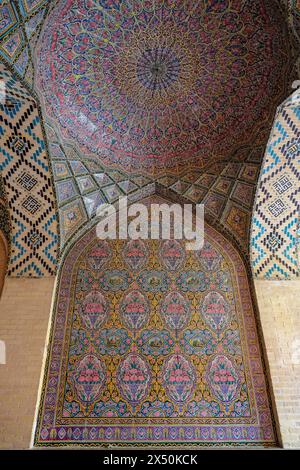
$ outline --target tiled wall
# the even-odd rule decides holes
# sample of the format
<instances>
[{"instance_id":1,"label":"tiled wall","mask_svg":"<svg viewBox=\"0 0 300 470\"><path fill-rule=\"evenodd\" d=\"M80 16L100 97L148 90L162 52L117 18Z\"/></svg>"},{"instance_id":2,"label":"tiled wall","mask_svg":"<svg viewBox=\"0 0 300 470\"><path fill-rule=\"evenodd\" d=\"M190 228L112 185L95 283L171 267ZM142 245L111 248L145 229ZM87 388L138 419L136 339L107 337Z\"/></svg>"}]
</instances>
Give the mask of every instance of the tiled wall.
<instances>
[{"instance_id":1,"label":"tiled wall","mask_svg":"<svg viewBox=\"0 0 300 470\"><path fill-rule=\"evenodd\" d=\"M27 91L0 62L0 80L4 81L6 89L6 96L0 105L0 170L3 178L11 224L11 254L8 273L14 276L36 276L53 275L55 271L58 252L58 224L55 199L48 160L48 156L38 106L34 100Z\"/></svg>"},{"instance_id":2,"label":"tiled wall","mask_svg":"<svg viewBox=\"0 0 300 470\"><path fill-rule=\"evenodd\" d=\"M300 201L300 94L297 90L289 99L278 108L270 138L268 143L257 189L252 221L251 244L251 260L253 272L256 278L276 279L290 279L299 277L299 223Z\"/></svg>"}]
</instances>

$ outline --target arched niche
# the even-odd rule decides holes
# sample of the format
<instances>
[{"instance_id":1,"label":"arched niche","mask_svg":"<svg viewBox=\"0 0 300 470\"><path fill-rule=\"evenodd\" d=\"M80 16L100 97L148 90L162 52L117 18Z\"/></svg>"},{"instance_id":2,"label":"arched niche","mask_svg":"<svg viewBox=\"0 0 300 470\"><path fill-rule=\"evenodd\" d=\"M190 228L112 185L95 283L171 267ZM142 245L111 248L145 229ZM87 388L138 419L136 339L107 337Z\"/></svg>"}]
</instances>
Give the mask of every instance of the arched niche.
<instances>
[{"instance_id":1,"label":"arched niche","mask_svg":"<svg viewBox=\"0 0 300 470\"><path fill-rule=\"evenodd\" d=\"M204 248L199 252L186 251L184 241L145 240L136 242L128 240L98 240L95 225L73 243L63 259L57 281L48 350L42 384L33 446L106 446L113 444L118 447L245 446L275 446L277 442L253 306L246 269L239 254L229 241L213 228L206 224ZM156 195L143 202L147 204L167 202Z\"/></svg>"}]
</instances>

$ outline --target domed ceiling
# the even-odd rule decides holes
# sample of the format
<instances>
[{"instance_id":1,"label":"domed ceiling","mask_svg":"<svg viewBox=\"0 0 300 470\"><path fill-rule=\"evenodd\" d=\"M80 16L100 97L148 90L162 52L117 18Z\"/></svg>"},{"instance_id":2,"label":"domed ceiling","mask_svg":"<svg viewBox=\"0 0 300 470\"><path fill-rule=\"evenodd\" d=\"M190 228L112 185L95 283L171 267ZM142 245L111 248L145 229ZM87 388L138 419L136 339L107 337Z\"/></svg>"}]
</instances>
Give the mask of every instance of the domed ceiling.
<instances>
[{"instance_id":1,"label":"domed ceiling","mask_svg":"<svg viewBox=\"0 0 300 470\"><path fill-rule=\"evenodd\" d=\"M10 210L14 256L10 271L18 275L40 274L53 271L58 248L56 218L59 214L60 250L95 216L97 208L105 202L115 203L120 195L128 195L130 200L136 201L155 193L172 200L205 204L206 220L237 243L241 252L248 254L249 231L255 191L263 157L277 106L290 94L292 81L298 78L296 72L299 47L300 16L296 0L199 0L153 1L57 0L8 0L0 4L0 75L6 84L8 101L0 107L5 116L4 132L0 139L0 153L10 156L0 166ZM51 228L42 222L41 213L48 214L49 197L51 201ZM55 214L55 197L50 188L52 172L58 210ZM33 260L29 254L34 245L37 258ZM39 195L40 187L46 198L45 206ZM294 122L288 121L286 132L290 133ZM24 211L33 210L29 217Z\"/></svg>"},{"instance_id":2,"label":"domed ceiling","mask_svg":"<svg viewBox=\"0 0 300 470\"><path fill-rule=\"evenodd\" d=\"M180 1L65 0L60 2L48 18L38 46L36 84L48 115L57 123L64 139L72 142L83 155L97 155L102 163L119 167L124 170L158 174L167 169L178 173L189 168L205 168L213 162L227 159L241 147L251 144L255 135L265 127L269 127L276 106L283 93L290 63L288 59L289 47L284 23L274 1L260 0L245 2L240 0Z\"/></svg>"}]
</instances>

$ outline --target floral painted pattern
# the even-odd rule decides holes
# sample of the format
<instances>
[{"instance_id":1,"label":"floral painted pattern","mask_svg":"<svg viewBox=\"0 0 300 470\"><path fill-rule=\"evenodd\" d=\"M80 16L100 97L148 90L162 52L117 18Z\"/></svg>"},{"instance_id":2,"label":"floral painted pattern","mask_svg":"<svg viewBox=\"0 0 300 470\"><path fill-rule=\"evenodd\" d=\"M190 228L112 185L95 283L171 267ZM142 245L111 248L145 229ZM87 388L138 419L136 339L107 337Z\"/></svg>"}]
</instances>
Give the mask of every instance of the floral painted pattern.
<instances>
[{"instance_id":1,"label":"floral painted pattern","mask_svg":"<svg viewBox=\"0 0 300 470\"><path fill-rule=\"evenodd\" d=\"M126 294L122 300L120 306L120 311L121 317L125 323L130 329L135 331L140 329L141 327L145 325L148 319L150 311L150 307L147 299L144 294L139 291L135 290Z\"/></svg>"},{"instance_id":2,"label":"floral painted pattern","mask_svg":"<svg viewBox=\"0 0 300 470\"><path fill-rule=\"evenodd\" d=\"M201 250L197 252L198 254L201 265L207 270L210 271L216 271L220 268L220 264L222 260L222 257L218 251L214 249L212 245L209 242L205 241L204 246Z\"/></svg>"},{"instance_id":3,"label":"floral painted pattern","mask_svg":"<svg viewBox=\"0 0 300 470\"><path fill-rule=\"evenodd\" d=\"M236 368L231 360L227 356L223 355L217 355L209 364L207 371L207 379L211 386L213 392L217 398L224 402L231 402L235 397L237 393L238 388L240 384L240 379Z\"/></svg>"},{"instance_id":4,"label":"floral painted pattern","mask_svg":"<svg viewBox=\"0 0 300 470\"><path fill-rule=\"evenodd\" d=\"M175 445L184 442L190 445L227 442L233 439L237 442L274 442L263 377L258 354L259 349L248 296L243 303L243 309L233 300L245 294L245 283L240 291L233 279L238 279L231 267L232 251L221 251L214 238L221 242L214 231L205 248L209 251L203 263L200 253L185 250L184 242L164 245L161 240L130 244L124 240L107 240L103 246L92 234L83 238L78 247L78 258L72 257L64 270L56 308L57 323L52 345L43 411L39 420L38 443L69 443L75 445L88 441L98 445L116 442L122 445L169 442ZM220 273L228 280L227 289L220 289ZM176 264L180 257L174 254L183 252L182 264ZM60 361L62 339L64 339L64 354ZM62 313L67 313L67 321L63 321ZM71 279L73 283L73 290L68 290ZM141 264L134 270L131 263ZM163 258L164 246L167 256Z\"/></svg>"},{"instance_id":5,"label":"floral painted pattern","mask_svg":"<svg viewBox=\"0 0 300 470\"><path fill-rule=\"evenodd\" d=\"M142 240L130 240L126 245L123 251L123 256L125 261L131 269L136 270L140 270L144 266L147 261L148 253L145 245Z\"/></svg>"},{"instance_id":6,"label":"floral painted pattern","mask_svg":"<svg viewBox=\"0 0 300 470\"><path fill-rule=\"evenodd\" d=\"M210 292L204 297L201 309L201 313L207 324L215 331L219 332L225 328L229 321L231 313L231 308L224 296L217 292Z\"/></svg>"},{"instance_id":7,"label":"floral painted pattern","mask_svg":"<svg viewBox=\"0 0 300 470\"><path fill-rule=\"evenodd\" d=\"M59 2L43 28L37 55L37 86L44 98L47 114L58 122L62 136L67 140L73 140L82 155L92 154L106 164L133 171L165 172L167 167L172 170L210 165L213 161L231 157L240 148L252 144L257 133L269 125L269 108L274 110L283 93L283 78L289 67L287 42L281 16L271 1L254 0L250 2L226 1L195 2L151 1L134 0L120 1L65 0ZM8 27L4 18L2 28Z\"/></svg>"},{"instance_id":8,"label":"floral painted pattern","mask_svg":"<svg viewBox=\"0 0 300 470\"><path fill-rule=\"evenodd\" d=\"M217 345L217 342L212 333L208 330L198 330L200 329L190 330L189 329L184 331L183 337L180 342L183 348L187 354L208 355L213 354L214 351Z\"/></svg>"},{"instance_id":9,"label":"floral painted pattern","mask_svg":"<svg viewBox=\"0 0 300 470\"><path fill-rule=\"evenodd\" d=\"M89 253L88 260L88 264L92 269L99 270L104 267L104 266L108 260L111 254L111 251L109 246L107 242L105 241L98 241L96 245L94 245Z\"/></svg>"},{"instance_id":10,"label":"floral painted pattern","mask_svg":"<svg viewBox=\"0 0 300 470\"><path fill-rule=\"evenodd\" d=\"M191 309L189 304L187 300L178 292L170 292L164 299L161 305L160 312L166 323L170 328L174 330L178 330L182 328L187 324L191 314Z\"/></svg>"},{"instance_id":11,"label":"floral painted pattern","mask_svg":"<svg viewBox=\"0 0 300 470\"><path fill-rule=\"evenodd\" d=\"M119 270L115 269L117 270L110 271L103 274L99 281L100 286L104 291L108 291L110 290L115 291L115 292L120 290L124 291L128 288L129 284L130 276L127 271L123 270L123 271Z\"/></svg>"},{"instance_id":12,"label":"floral painted pattern","mask_svg":"<svg viewBox=\"0 0 300 470\"><path fill-rule=\"evenodd\" d=\"M107 317L108 313L108 304L105 298L101 292L97 291L92 291L86 295L83 301L78 307L79 313L85 326L91 329L98 329L105 321Z\"/></svg>"},{"instance_id":13,"label":"floral painted pattern","mask_svg":"<svg viewBox=\"0 0 300 470\"><path fill-rule=\"evenodd\" d=\"M175 345L175 341L167 330L144 330L141 335L138 339L137 344L139 349L143 355L158 356L163 356L168 355L174 346Z\"/></svg>"},{"instance_id":14,"label":"floral painted pattern","mask_svg":"<svg viewBox=\"0 0 300 470\"><path fill-rule=\"evenodd\" d=\"M187 292L205 291L208 287L209 279L206 274L200 271L186 271L181 273L181 274L177 279L177 283L178 287L182 289L182 291Z\"/></svg>"},{"instance_id":15,"label":"floral painted pattern","mask_svg":"<svg viewBox=\"0 0 300 470\"><path fill-rule=\"evenodd\" d=\"M73 374L73 378L74 384L78 398L83 402L93 402L99 395L102 388L105 383L106 375L105 369L102 362L96 356L91 354L86 356L80 361L75 370Z\"/></svg>"},{"instance_id":16,"label":"floral painted pattern","mask_svg":"<svg viewBox=\"0 0 300 470\"><path fill-rule=\"evenodd\" d=\"M174 240L165 240L162 244L160 251L161 256L164 264L168 270L175 271L183 264L185 257L185 251L182 246L178 241Z\"/></svg>"},{"instance_id":17,"label":"floral painted pattern","mask_svg":"<svg viewBox=\"0 0 300 470\"><path fill-rule=\"evenodd\" d=\"M125 358L120 364L117 373L117 379L120 391L124 398L128 400L130 403L137 404L145 397L149 386L151 382L151 375L149 367L145 359L134 353L132 353Z\"/></svg>"},{"instance_id":18,"label":"floral painted pattern","mask_svg":"<svg viewBox=\"0 0 300 470\"><path fill-rule=\"evenodd\" d=\"M183 403L191 397L193 390L195 386L196 379L196 375L194 369L192 365L185 357L180 354L174 354L165 362L162 375L167 394L172 401Z\"/></svg>"},{"instance_id":19,"label":"floral painted pattern","mask_svg":"<svg viewBox=\"0 0 300 470\"><path fill-rule=\"evenodd\" d=\"M116 328L112 328L110 329L101 329L96 337L95 341L95 345L97 352L101 355L112 355L110 356L121 355L127 353L130 348L132 341L126 329Z\"/></svg>"},{"instance_id":20,"label":"floral painted pattern","mask_svg":"<svg viewBox=\"0 0 300 470\"><path fill-rule=\"evenodd\" d=\"M137 280L139 284L145 291L156 292L166 292L168 288L170 281L168 275L162 271L158 271L152 270L150 271L145 271L139 276Z\"/></svg>"}]
</instances>

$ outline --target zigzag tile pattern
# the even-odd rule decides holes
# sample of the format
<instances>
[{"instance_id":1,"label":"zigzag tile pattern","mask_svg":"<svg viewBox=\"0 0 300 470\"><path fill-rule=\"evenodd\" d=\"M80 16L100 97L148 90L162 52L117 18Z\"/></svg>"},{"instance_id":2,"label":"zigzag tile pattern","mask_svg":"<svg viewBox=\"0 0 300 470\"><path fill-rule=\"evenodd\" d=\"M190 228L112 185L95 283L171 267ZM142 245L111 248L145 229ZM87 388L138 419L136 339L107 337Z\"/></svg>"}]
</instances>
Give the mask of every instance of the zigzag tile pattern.
<instances>
[{"instance_id":1,"label":"zigzag tile pattern","mask_svg":"<svg viewBox=\"0 0 300 470\"><path fill-rule=\"evenodd\" d=\"M4 234L5 240L6 238L7 243L9 243L10 233L10 223L9 214L7 208L7 203L5 191L2 177L0 174L0 231L3 236Z\"/></svg>"},{"instance_id":2,"label":"zigzag tile pattern","mask_svg":"<svg viewBox=\"0 0 300 470\"><path fill-rule=\"evenodd\" d=\"M58 252L58 227L55 200L45 143L37 104L29 95L27 91L13 78L8 70L1 66L0 73L0 78L5 82L6 94L0 105L0 168L6 193L11 221L11 257L7 274L15 276L33 276L54 275L56 268L56 263Z\"/></svg>"},{"instance_id":3,"label":"zigzag tile pattern","mask_svg":"<svg viewBox=\"0 0 300 470\"><path fill-rule=\"evenodd\" d=\"M278 110L262 167L261 175L257 191L252 223L251 244L251 260L254 276L258 278L277 279L288 279L298 277L300 272L299 259L299 246L300 176L300 92L295 92Z\"/></svg>"}]
</instances>

